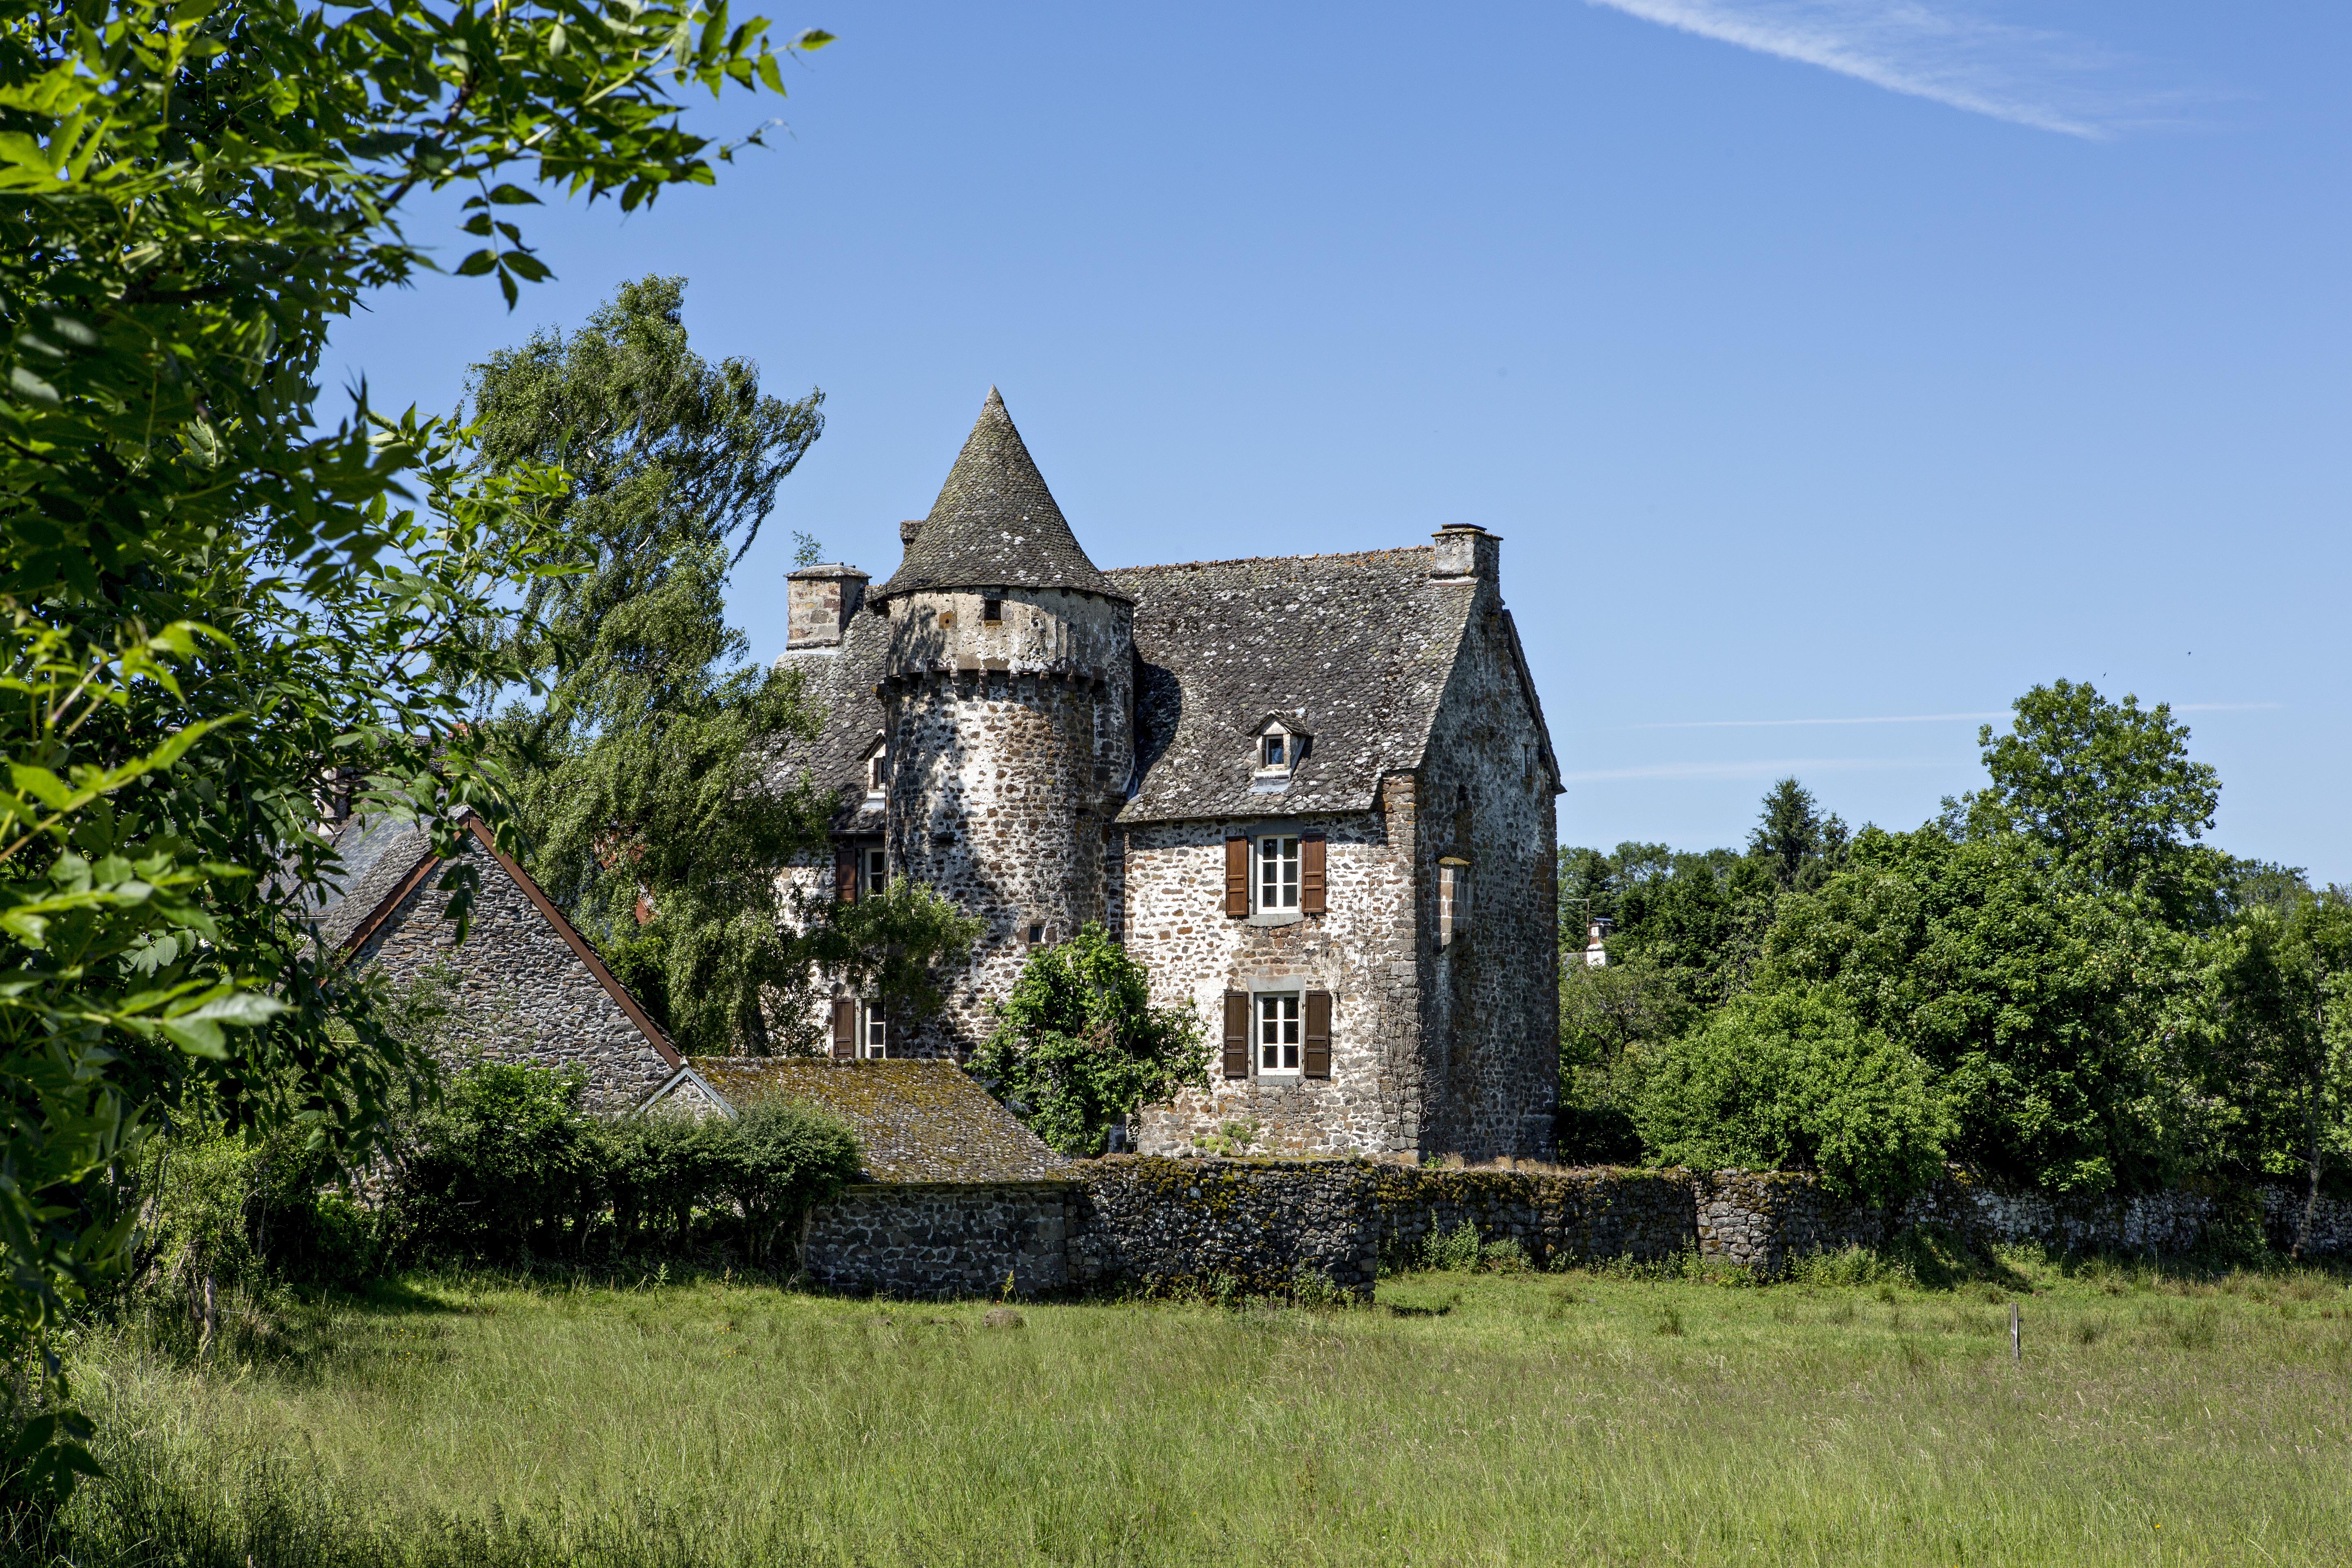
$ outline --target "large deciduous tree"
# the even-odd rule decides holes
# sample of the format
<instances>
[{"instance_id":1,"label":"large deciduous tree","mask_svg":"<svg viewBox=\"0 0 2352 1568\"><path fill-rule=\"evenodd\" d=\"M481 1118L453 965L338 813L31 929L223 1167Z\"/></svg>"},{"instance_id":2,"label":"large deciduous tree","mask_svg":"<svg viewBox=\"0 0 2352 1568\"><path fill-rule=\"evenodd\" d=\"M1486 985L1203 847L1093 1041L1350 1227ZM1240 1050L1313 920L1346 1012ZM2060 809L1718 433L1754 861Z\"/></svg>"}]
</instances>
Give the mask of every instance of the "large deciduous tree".
<instances>
[{"instance_id":1,"label":"large deciduous tree","mask_svg":"<svg viewBox=\"0 0 2352 1568\"><path fill-rule=\"evenodd\" d=\"M327 779L356 770L379 807L420 813L454 851L459 807L499 815L457 693L523 673L480 628L555 561L527 500L554 491L547 471L521 465L486 483L460 473L445 424L378 418L362 401L340 423L317 417L318 370L329 330L366 290L403 283L431 262L398 216L414 192L464 192L461 226L478 242L455 270L497 278L508 296L547 271L515 224L538 184L639 206L673 184L710 181L713 147L679 123L682 90L781 84L763 27L689 0L306 3L291 0L89 0L0 13L0 725L11 767L0 801L0 1352L14 1360L10 1489L55 1496L88 1461L47 1351L50 1331L124 1256L131 1218L113 1210L110 1175L165 1104L202 1082L234 1125L299 1126L332 1153L357 1156L413 1071L358 988L319 960L300 927L332 859L316 828Z\"/></svg>"},{"instance_id":2,"label":"large deciduous tree","mask_svg":"<svg viewBox=\"0 0 2352 1568\"><path fill-rule=\"evenodd\" d=\"M775 766L777 750L820 721L793 674L749 662L747 638L724 617L727 574L772 508L780 484L822 431L821 392L788 402L761 392L758 367L740 358L710 363L691 348L683 321L684 279L653 277L625 285L575 333L547 331L477 365L470 387L478 463L496 477L561 463L565 485L537 503L570 569L535 584L501 646L541 695L509 703L486 728L490 749L509 768L533 870L691 1051L772 1050L769 1017L805 1021L815 975L835 974L887 994L899 1016L917 1016L936 1003L935 964L965 950L975 927L926 889L904 884L853 904L814 902L780 921L776 876L798 855L823 847L834 797Z\"/></svg>"}]
</instances>

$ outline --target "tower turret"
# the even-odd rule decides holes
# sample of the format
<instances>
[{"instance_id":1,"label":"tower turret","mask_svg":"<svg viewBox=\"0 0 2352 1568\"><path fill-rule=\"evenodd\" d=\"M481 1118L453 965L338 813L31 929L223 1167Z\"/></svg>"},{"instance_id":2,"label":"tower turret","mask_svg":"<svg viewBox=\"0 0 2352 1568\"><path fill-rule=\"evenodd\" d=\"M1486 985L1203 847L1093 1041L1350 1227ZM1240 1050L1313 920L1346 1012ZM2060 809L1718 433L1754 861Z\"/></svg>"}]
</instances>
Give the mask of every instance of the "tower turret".
<instances>
[{"instance_id":1,"label":"tower turret","mask_svg":"<svg viewBox=\"0 0 2352 1568\"><path fill-rule=\"evenodd\" d=\"M1033 946L1066 940L1085 921L1107 918L1106 855L1110 821L1123 802L1133 764L1132 602L1098 572L1076 540L993 387L929 516L909 533L899 570L866 597L868 610L888 616L891 640L883 692L889 757L886 837L890 873L929 884L987 922L968 975L950 986L949 1008L911 1047L969 1050L989 1027L988 1004L1004 995Z\"/></svg>"}]
</instances>

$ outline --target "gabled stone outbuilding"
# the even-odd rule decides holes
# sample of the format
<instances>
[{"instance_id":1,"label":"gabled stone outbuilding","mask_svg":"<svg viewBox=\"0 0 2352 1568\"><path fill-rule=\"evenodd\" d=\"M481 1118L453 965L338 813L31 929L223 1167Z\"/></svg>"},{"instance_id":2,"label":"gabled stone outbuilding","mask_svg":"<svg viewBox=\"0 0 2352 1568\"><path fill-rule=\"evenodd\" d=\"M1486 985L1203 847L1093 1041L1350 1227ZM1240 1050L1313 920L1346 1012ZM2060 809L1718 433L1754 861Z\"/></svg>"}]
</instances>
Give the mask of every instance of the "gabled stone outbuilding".
<instances>
[{"instance_id":1,"label":"gabled stone outbuilding","mask_svg":"<svg viewBox=\"0 0 2352 1568\"><path fill-rule=\"evenodd\" d=\"M1189 1000L1212 1032L1212 1089L1146 1112L1137 1140L1146 1152L1186 1152L1213 1138L1264 1152L1549 1156L1557 1094L1556 760L1500 582L1500 539L1474 525L1446 525L1426 547L1100 571L1087 558L993 390L927 519L902 527L905 559L878 587L854 566L818 566L791 575L789 668L827 715L820 736L783 750L778 766L836 791L833 856L786 879L799 897L856 898L892 877L916 877L983 919L987 929L942 1017L908 1030L856 995L835 995L821 1024L839 1058L963 1056L979 1042L1030 951L1099 921L1145 961L1162 1000Z\"/></svg>"},{"instance_id":2,"label":"gabled stone outbuilding","mask_svg":"<svg viewBox=\"0 0 2352 1568\"><path fill-rule=\"evenodd\" d=\"M661 1092L683 1108L709 1099L665 1034L523 868L500 850L478 818L467 817L464 854L478 873L480 887L467 940L458 943L456 924L444 918L450 895L438 886L445 865L421 826L390 818L357 816L339 827L334 842L341 865L337 891L316 912L316 928L322 943L350 964L383 971L397 984L414 984L432 973L446 983L460 1047L496 1059L583 1070L591 1108L609 1112L632 1110Z\"/></svg>"}]
</instances>

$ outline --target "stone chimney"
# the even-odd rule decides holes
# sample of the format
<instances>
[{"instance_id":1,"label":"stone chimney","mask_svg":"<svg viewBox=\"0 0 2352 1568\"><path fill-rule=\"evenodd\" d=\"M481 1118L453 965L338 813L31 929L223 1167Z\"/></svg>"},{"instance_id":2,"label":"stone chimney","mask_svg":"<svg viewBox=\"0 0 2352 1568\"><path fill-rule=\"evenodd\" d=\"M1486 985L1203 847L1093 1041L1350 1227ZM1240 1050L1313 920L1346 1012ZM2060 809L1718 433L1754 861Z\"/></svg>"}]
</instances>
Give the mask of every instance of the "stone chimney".
<instances>
[{"instance_id":1,"label":"stone chimney","mask_svg":"<svg viewBox=\"0 0 2352 1568\"><path fill-rule=\"evenodd\" d=\"M863 603L868 575L852 564L816 564L788 574L788 650L840 647L849 622Z\"/></svg>"},{"instance_id":2,"label":"stone chimney","mask_svg":"<svg viewBox=\"0 0 2352 1568\"><path fill-rule=\"evenodd\" d=\"M1447 524L1433 536L1436 543L1431 576L1443 580L1475 580L1491 584L1498 582L1500 538L1475 524Z\"/></svg>"}]
</instances>

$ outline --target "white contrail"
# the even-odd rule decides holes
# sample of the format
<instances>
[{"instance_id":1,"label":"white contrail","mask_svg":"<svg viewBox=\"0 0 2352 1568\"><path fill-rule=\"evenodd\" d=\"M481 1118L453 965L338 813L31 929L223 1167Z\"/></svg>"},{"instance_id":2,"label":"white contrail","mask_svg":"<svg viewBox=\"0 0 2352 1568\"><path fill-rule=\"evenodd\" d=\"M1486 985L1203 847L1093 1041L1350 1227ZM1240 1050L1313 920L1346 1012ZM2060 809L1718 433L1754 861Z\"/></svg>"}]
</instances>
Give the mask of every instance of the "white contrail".
<instances>
[{"instance_id":1,"label":"white contrail","mask_svg":"<svg viewBox=\"0 0 2352 1568\"><path fill-rule=\"evenodd\" d=\"M1810 758L1743 762L1670 763L1562 773L1564 783L1610 782L1641 780L1734 780L1775 778L1832 772L1948 767L1963 765L1952 758L1878 759L1843 758Z\"/></svg>"},{"instance_id":2,"label":"white contrail","mask_svg":"<svg viewBox=\"0 0 2352 1568\"><path fill-rule=\"evenodd\" d=\"M2021 125L2092 140L2107 140L2114 132L2084 110L2063 108L2064 100L2084 98L2081 90L2052 79L2102 63L2086 47L2062 35L2001 24L1914 0L1587 0L1648 21L1772 56L1829 69L1885 89Z\"/></svg>"}]
</instances>

